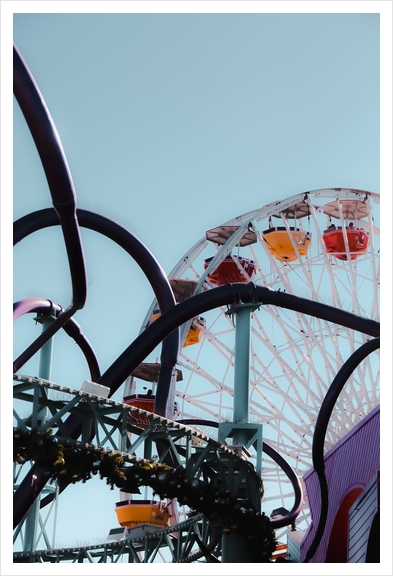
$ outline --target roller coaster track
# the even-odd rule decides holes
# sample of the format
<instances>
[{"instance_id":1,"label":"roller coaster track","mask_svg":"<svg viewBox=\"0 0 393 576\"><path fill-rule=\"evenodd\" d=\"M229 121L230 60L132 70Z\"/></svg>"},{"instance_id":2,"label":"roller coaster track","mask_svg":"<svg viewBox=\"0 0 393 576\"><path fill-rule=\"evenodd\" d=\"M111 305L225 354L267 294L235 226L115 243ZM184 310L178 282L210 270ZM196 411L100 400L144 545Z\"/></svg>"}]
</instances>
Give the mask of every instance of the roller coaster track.
<instances>
[{"instance_id":1,"label":"roller coaster track","mask_svg":"<svg viewBox=\"0 0 393 576\"><path fill-rule=\"evenodd\" d=\"M14 374L14 418L20 431L36 430L41 435L49 429L57 430L56 439L64 445L98 452L120 453L127 463L156 463L164 460L168 450L163 452L158 460L152 457L152 443L157 440L169 446L173 464L184 468L189 476L196 478L206 475L206 468L229 488L233 485L234 475L237 475L237 491L241 490L243 495L261 484L261 480L251 464L235 448L216 441L203 432L193 428L115 400L104 398L38 378ZM166 547L171 562L193 562L203 557L216 559L211 553L220 541L222 530L194 511L189 519L169 527L141 537L89 546L49 549L14 553L14 562L153 562L160 550ZM82 419L82 434L80 440L69 438L64 421L70 414L74 414ZM135 427L126 420L130 411L151 422L145 429ZM20 406L26 414L26 402L31 404L28 417L22 417ZM92 421L95 429L94 444L89 441ZM21 522L15 532L15 539L23 526ZM15 477L16 487L22 470ZM136 454L143 449L143 457Z\"/></svg>"},{"instance_id":2,"label":"roller coaster track","mask_svg":"<svg viewBox=\"0 0 393 576\"><path fill-rule=\"evenodd\" d=\"M191 518L168 528L156 530L151 534L146 534L142 537L126 538L116 541L87 546L50 549L31 552L18 552L14 554L14 563L33 562L48 563L59 563L63 562L78 563L84 562L113 563L125 562L132 563L153 563L161 549L165 547L169 551L172 562L177 563L193 562L204 556L205 552L201 550L197 552L190 552L195 544L200 545L204 541L208 550L214 548L220 540L220 534L216 531L211 531L211 527L202 514L197 514Z\"/></svg>"},{"instance_id":3,"label":"roller coaster track","mask_svg":"<svg viewBox=\"0 0 393 576\"><path fill-rule=\"evenodd\" d=\"M14 375L14 419L17 429L23 432L34 431L42 435L49 429L55 430L56 441L69 448L117 455L124 459L124 469L135 464L164 464L170 469L182 469L188 477L225 490L240 501L254 503L263 496L260 467L256 469L248 460L250 444L257 449L257 459L263 449L288 475L294 489L294 506L284 519L270 522L273 528L288 525L298 514L302 494L300 485L293 471L273 449L262 442L261 425L249 425L251 439L244 447L227 444L220 434L221 443L192 426L212 426L209 422L183 424L164 417L177 354L180 326L200 313L220 306L239 303L263 305L271 304L334 322L372 336L379 336L379 324L369 318L363 318L333 307L254 285L229 285L205 292L176 305L169 281L152 255L132 234L102 216L77 209L75 190L58 135L45 103L29 70L15 46L14 51L14 93L25 117L42 162L52 198L53 208L30 214L15 223L14 244L41 228L60 224L64 238L73 287L72 302L66 310L51 305L53 320L40 335L14 362L15 373L62 328L77 341L89 364L91 379L115 393L126 378L157 344L162 342L161 367L155 403L156 414L132 407L120 401L108 399L31 376ZM107 236L127 251L141 267L153 288L163 314L134 341L102 375L93 351L73 319L74 313L84 307L87 296L87 277L78 225L90 228ZM190 506L188 519L150 533L92 545L62 548L49 546L49 540L44 538L47 549L37 550L37 540L30 551L14 552L14 563L81 563L153 562L164 551L169 562L218 561L223 525L219 519L208 517ZM43 472L39 478L23 460L15 466L14 488L14 541L20 536L23 543L24 516L49 478ZM315 450L321 465L320 473L323 481L323 441L330 412L331 393L321 417L322 422ZM16 303L15 317L48 306L43 300L36 300L34 307L29 299ZM129 413L137 414L150 423L142 429L128 422ZM53 490L40 503L41 509L54 500L56 494ZM340 391L345 378L339 376L335 388ZM152 456L153 442L157 447L158 456ZM221 431L229 429L227 423L221 423ZM319 531L324 529L323 517ZM319 545L316 537L314 548Z\"/></svg>"}]
</instances>

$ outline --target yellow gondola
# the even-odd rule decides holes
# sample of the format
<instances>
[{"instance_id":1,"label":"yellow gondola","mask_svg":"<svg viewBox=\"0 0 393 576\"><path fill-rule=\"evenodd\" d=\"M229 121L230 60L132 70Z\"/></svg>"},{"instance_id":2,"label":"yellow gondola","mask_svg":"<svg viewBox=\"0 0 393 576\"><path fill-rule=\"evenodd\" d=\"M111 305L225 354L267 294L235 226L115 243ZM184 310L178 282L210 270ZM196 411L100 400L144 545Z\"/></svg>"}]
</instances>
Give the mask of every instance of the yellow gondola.
<instances>
[{"instance_id":1,"label":"yellow gondola","mask_svg":"<svg viewBox=\"0 0 393 576\"><path fill-rule=\"evenodd\" d=\"M284 227L273 227L263 232L263 238L266 243L268 249L272 256L278 260L287 262L294 261L298 258L294 245L295 244L300 255L303 256L307 256L309 248L311 245L311 233L294 227L289 228L290 232Z\"/></svg>"},{"instance_id":2,"label":"yellow gondola","mask_svg":"<svg viewBox=\"0 0 393 576\"><path fill-rule=\"evenodd\" d=\"M204 327L205 329L206 322L204 318L200 317L195 317L193 320L184 342L183 344L183 348L187 347L187 346L199 343L201 338L201 332ZM161 314L155 310L151 317L151 322L153 322L159 318Z\"/></svg>"},{"instance_id":3,"label":"yellow gondola","mask_svg":"<svg viewBox=\"0 0 393 576\"><path fill-rule=\"evenodd\" d=\"M206 322L204 318L200 317L193 318L193 320L183 345L183 348L200 342L202 330L206 327Z\"/></svg>"},{"instance_id":4,"label":"yellow gondola","mask_svg":"<svg viewBox=\"0 0 393 576\"><path fill-rule=\"evenodd\" d=\"M126 527L131 527L143 524L147 524L165 527L167 526L170 516L165 502L159 502L151 500L125 500L116 503L115 511L120 525Z\"/></svg>"}]
</instances>

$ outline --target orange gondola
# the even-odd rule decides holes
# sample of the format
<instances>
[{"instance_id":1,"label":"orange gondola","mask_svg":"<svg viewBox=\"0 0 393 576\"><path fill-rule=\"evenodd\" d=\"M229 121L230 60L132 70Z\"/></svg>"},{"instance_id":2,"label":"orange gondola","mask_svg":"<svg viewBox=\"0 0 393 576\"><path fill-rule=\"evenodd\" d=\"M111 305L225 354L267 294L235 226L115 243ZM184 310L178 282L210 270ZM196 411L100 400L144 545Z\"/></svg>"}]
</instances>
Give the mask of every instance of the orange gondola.
<instances>
[{"instance_id":1,"label":"orange gondola","mask_svg":"<svg viewBox=\"0 0 393 576\"><path fill-rule=\"evenodd\" d=\"M311 245L311 233L291 226L288 231L285 227L272 227L263 232L263 237L269 251L275 259L286 262L295 261L298 257L297 250L300 256L307 256L309 248ZM296 252L295 245L297 249Z\"/></svg>"},{"instance_id":2,"label":"orange gondola","mask_svg":"<svg viewBox=\"0 0 393 576\"><path fill-rule=\"evenodd\" d=\"M322 239L326 247L326 251L341 260L348 260L344 232L341 226L337 228L333 225L323 232ZM365 229L350 225L345 227L350 260L355 260L359 254L364 254L367 250L369 242L369 234Z\"/></svg>"},{"instance_id":3,"label":"orange gondola","mask_svg":"<svg viewBox=\"0 0 393 576\"><path fill-rule=\"evenodd\" d=\"M206 320L202 317L195 317L193 320L184 342L183 344L183 348L200 342L202 334L202 330L206 327Z\"/></svg>"},{"instance_id":4,"label":"orange gondola","mask_svg":"<svg viewBox=\"0 0 393 576\"><path fill-rule=\"evenodd\" d=\"M206 327L206 320L202 317L195 317L192 322L183 344L183 348L200 342L202 329ZM155 310L151 317L151 322L153 322L160 317L160 312L157 310Z\"/></svg>"},{"instance_id":5,"label":"orange gondola","mask_svg":"<svg viewBox=\"0 0 393 576\"><path fill-rule=\"evenodd\" d=\"M120 525L126 527L131 527L143 524L155 525L158 526L167 527L170 516L167 507L165 503L152 500L125 500L116 503L115 511Z\"/></svg>"},{"instance_id":6,"label":"orange gondola","mask_svg":"<svg viewBox=\"0 0 393 576\"><path fill-rule=\"evenodd\" d=\"M213 272L207 275L207 279L214 285L219 286L229 283L248 283L256 271L256 266L253 260L239 256L228 255L218 266ZM204 269L207 269L213 257L209 257L204 262Z\"/></svg>"}]
</instances>

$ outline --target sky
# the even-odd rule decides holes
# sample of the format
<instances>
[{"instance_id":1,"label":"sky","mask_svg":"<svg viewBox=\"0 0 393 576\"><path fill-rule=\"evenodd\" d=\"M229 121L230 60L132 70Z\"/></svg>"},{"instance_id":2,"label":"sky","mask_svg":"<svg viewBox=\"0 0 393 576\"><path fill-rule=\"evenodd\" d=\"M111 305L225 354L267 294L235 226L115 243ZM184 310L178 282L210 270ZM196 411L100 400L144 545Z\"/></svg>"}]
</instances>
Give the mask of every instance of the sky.
<instances>
[{"instance_id":1,"label":"sky","mask_svg":"<svg viewBox=\"0 0 393 576\"><path fill-rule=\"evenodd\" d=\"M13 38L40 88L59 133L75 185L78 206L105 214L131 230L150 250L167 273L207 230L237 215L303 191L336 186L362 189L391 196L384 165L380 179L380 11L383 2L365 3L365 13L357 13L356 3L334 3L333 9L324 3L324 13L288 13L288 3L275 3L277 13L245 13L226 13L222 4L214 14L198 8L192 13L159 13L142 8L142 13L76 13L54 12L53 3L41 13L27 13L22 2L13 17ZM92 343L103 368L108 366L137 335L154 293L136 265L107 241L85 230L82 235L89 281L88 306L75 317ZM14 249L14 301L31 296L42 296L67 306L72 294L60 230L52 229L33 235ZM61 499L56 540L64 545L104 537L117 525L113 506L118 497L103 483L91 481L89 492L99 504L89 508L89 521L82 503L84 486L67 488ZM13 118L13 220L38 209L52 206L49 191L37 152L15 99L11 111ZM65 375L69 386L81 377L83 362L78 358L66 367L63 351L67 351L67 340L61 335L54 341L62 359L54 359L52 377L58 383ZM31 319L21 318L14 332L14 357L38 334ZM37 368L34 358L20 372L29 373Z\"/></svg>"}]
</instances>

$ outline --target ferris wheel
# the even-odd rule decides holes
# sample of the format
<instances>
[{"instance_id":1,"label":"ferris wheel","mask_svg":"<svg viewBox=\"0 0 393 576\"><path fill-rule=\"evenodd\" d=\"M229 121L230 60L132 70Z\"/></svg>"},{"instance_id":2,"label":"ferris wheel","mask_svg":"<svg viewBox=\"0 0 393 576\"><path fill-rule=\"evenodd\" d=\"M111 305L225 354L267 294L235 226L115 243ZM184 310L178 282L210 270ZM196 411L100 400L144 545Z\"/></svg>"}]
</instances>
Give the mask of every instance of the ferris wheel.
<instances>
[{"instance_id":1,"label":"ferris wheel","mask_svg":"<svg viewBox=\"0 0 393 576\"><path fill-rule=\"evenodd\" d=\"M379 195L361 190L337 188L306 192L274 202L225 222L212 229L180 259L168 276L177 302L227 283L249 282L333 306L365 318L379 320ZM263 424L263 440L288 461L300 478L312 467L311 455L313 434L320 407L331 382L347 358L369 338L366 334L320 319L273 305L262 305L252 311L249 393L249 422ZM235 319L226 306L192 319L182 327L182 345L177 364L177 379L172 398L173 415L180 421L201 421L201 426L233 420ZM370 356L354 373L346 385L331 418L325 441L325 448L329 449L379 403L379 362ZM290 508L293 497L290 483L279 467L264 453L262 469L265 492L263 508L268 515ZM154 301L144 321L143 330L160 314ZM303 512L298 520L299 527L307 527L309 513L306 493Z\"/></svg>"},{"instance_id":2,"label":"ferris wheel","mask_svg":"<svg viewBox=\"0 0 393 576\"><path fill-rule=\"evenodd\" d=\"M238 489L243 480L242 502L251 502L253 508L237 508L239 514L246 516L256 511L250 496L259 498L263 492L260 481L261 452L236 451L240 446L226 437L212 437L221 423L236 423L234 406L235 326L239 316L234 307L220 306L188 321L182 326L181 349L176 368L165 366L173 375L167 414L155 409L154 394L160 371L158 363L139 364L140 342L132 344L101 377L94 353L75 323L67 330L85 353L93 381L85 380L79 392L67 387L65 393L73 397L59 400L59 410L49 421L71 435L75 454L80 454L80 432L87 450L108 450L103 444L110 443L118 455L119 450L111 435L121 426L120 445L129 447L127 458L140 458L136 452L144 442L145 458L153 461L149 436L157 427L171 447L167 455L179 464L182 458L197 471L203 459L197 456L196 463L191 461L201 444L205 454L214 455L207 466L220 483L226 475ZM254 295L281 291L358 315L363 319L379 320L379 230L377 225L379 196L366 191L347 189L327 189L299 194L264 206L206 231L204 237L188 251L171 272L169 280L177 302L227 284L236 296L236 285L254 283ZM292 504L293 492L282 469L275 464L284 456L300 478L310 467L314 428L324 396L341 366L368 338L359 320L357 330L297 311L279 307L280 299L267 299L270 304L254 299L249 308L252 318L249 375L243 384L248 393L247 422L262 425L264 442L270 446L263 458L262 475L265 486L265 512L275 517ZM49 116L26 67L15 49L17 94L45 160L53 203L59 218L44 210L17 221L15 242L41 227L61 224L68 248L75 303L65 311L48 300L28 299L15 303L14 317L33 311L56 313L42 333L13 364L15 372L85 305L87 284L72 182ZM210 535L192 506L181 511L173 504L125 500L115 505L120 526L127 528L147 522L165 529L161 536L173 533L180 543L179 530L189 529L177 559L192 561L206 554ZM325 446L330 448L379 403L379 363L368 357L349 379L329 423ZM55 387L44 375L50 363L46 362L39 378L15 374L14 398L34 402L31 415L26 418L15 412L16 423L24 429L35 426L40 418L47 427L45 402L50 400L48 394L36 390ZM98 445L91 445L91 424L83 426L72 413L67 424L60 420L80 401L98 404L92 407L97 427L104 422L99 411L107 405L100 392L116 392L126 372L132 375L127 379L122 404L108 399L111 413L119 413L109 433L106 420L104 436L96 434ZM19 483L19 472L15 479L17 510L15 539L18 535L26 513L45 484L46 474L32 468ZM108 235L136 258L129 233L103 217L78 210L81 224ZM161 302L169 314L178 311L166 278L154 293L168 292ZM25 529L24 553L18 556L21 562L33 552L35 534L30 530L36 507ZM161 315L154 301L142 325L142 331ZM179 478L157 478L153 472L149 480L177 485L173 499L183 487ZM136 378L150 383L146 395L137 389ZM218 483L212 501L229 507L230 499L220 501ZM66 557L63 550L55 551L56 558L75 558L73 548ZM53 562L53 549L39 557ZM298 524L308 521L307 505ZM251 476L247 458L257 463ZM187 421L194 429L182 428L182 435L176 431ZM47 504L55 499L54 492L46 496ZM122 363L132 349L136 356ZM189 543L198 543L199 552L194 552ZM35 400L39 395L44 400L41 408ZM134 538L148 542L151 535ZM196 477L191 488L200 488ZM139 436L131 447L131 435ZM34 389L32 395L23 394L29 388ZM158 448L161 460L167 454ZM197 429L210 428L207 435ZM150 257L143 251L142 261ZM55 388L64 393L63 384ZM64 466L63 458L54 461ZM192 541L191 530L198 535ZM90 547L86 557L91 561Z\"/></svg>"}]
</instances>

